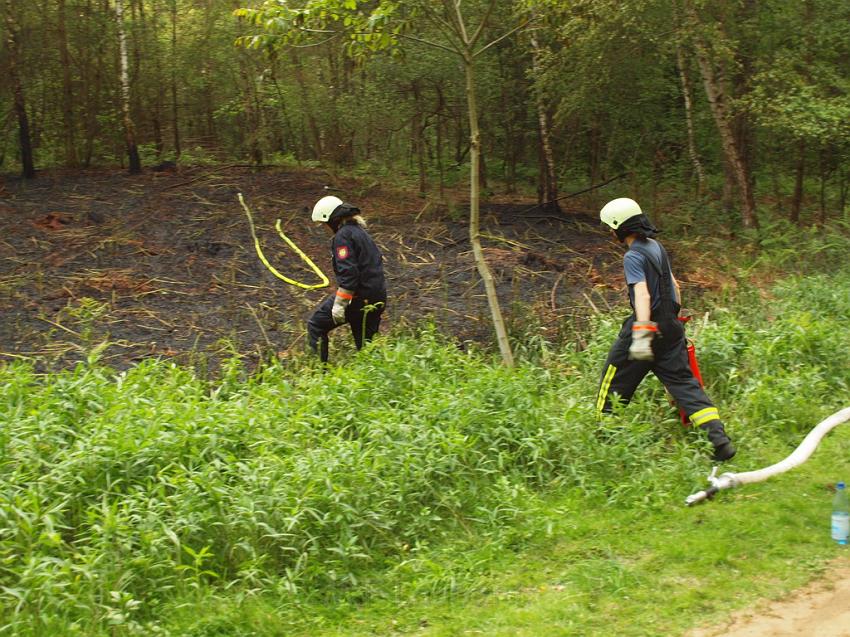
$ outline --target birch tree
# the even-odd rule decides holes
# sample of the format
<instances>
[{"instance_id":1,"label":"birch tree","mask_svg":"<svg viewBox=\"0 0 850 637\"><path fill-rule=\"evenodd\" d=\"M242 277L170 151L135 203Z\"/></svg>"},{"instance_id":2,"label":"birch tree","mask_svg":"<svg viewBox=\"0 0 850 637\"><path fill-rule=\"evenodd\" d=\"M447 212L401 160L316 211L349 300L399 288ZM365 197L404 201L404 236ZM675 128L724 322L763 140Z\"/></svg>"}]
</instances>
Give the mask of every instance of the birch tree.
<instances>
[{"instance_id":1,"label":"birch tree","mask_svg":"<svg viewBox=\"0 0 850 637\"><path fill-rule=\"evenodd\" d=\"M35 177L35 171L30 126L26 98L20 72L20 46L18 26L15 17L15 9L12 0L5 0L5 16L7 47L7 71L13 94L13 107L18 123L20 156L23 176L30 179Z\"/></svg>"},{"instance_id":2,"label":"birch tree","mask_svg":"<svg viewBox=\"0 0 850 637\"><path fill-rule=\"evenodd\" d=\"M129 160L129 172L133 174L141 173L141 164L136 139L135 128L131 114L131 99L126 31L124 24L124 9L123 0L115 0L115 9L119 42L121 101L126 147Z\"/></svg>"},{"instance_id":3,"label":"birch tree","mask_svg":"<svg viewBox=\"0 0 850 637\"><path fill-rule=\"evenodd\" d=\"M177 33L177 17L178 11L177 4L177 0L171 0L170 9L170 27L171 33L170 42L171 46L170 53L170 83L171 105L172 130L175 158L179 160L181 153L181 141L179 121L178 89L177 76L177 67L178 51L177 44L178 40Z\"/></svg>"},{"instance_id":4,"label":"birch tree","mask_svg":"<svg viewBox=\"0 0 850 637\"><path fill-rule=\"evenodd\" d=\"M541 81L535 82L535 89L534 93L540 142L540 152L542 160L540 199L539 203L553 211L559 211L557 175L551 139L551 121ZM542 78L542 61L546 53L539 43L537 35L532 32L530 39L530 43L532 51L532 71L535 78Z\"/></svg>"},{"instance_id":5,"label":"birch tree","mask_svg":"<svg viewBox=\"0 0 850 637\"><path fill-rule=\"evenodd\" d=\"M682 89L682 93L686 122L688 153L694 168L694 172L697 178L697 195L701 195L705 190L706 178L704 169L696 146L692 96L691 83L686 60L681 45L676 45L676 62Z\"/></svg>"},{"instance_id":6,"label":"birch tree","mask_svg":"<svg viewBox=\"0 0 850 637\"><path fill-rule=\"evenodd\" d=\"M735 134L729 105L730 99L729 92L725 84L720 65L714 59L705 28L692 1L685 0L685 13L706 95L721 142L726 163L733 174L740 198L742 220L744 227L755 228L759 226L755 206L755 202L749 170L743 151Z\"/></svg>"}]
</instances>

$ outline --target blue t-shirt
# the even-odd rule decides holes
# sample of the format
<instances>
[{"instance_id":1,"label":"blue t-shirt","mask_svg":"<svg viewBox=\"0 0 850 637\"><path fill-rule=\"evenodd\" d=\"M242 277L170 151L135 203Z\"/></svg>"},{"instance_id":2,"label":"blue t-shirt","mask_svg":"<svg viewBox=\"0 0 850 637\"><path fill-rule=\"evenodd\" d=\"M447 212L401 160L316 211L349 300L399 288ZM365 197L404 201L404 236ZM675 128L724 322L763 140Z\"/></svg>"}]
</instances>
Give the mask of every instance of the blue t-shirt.
<instances>
[{"instance_id":1,"label":"blue t-shirt","mask_svg":"<svg viewBox=\"0 0 850 637\"><path fill-rule=\"evenodd\" d=\"M625 276L628 288L630 303L634 308L634 285L640 282L647 281L646 271L654 267L647 261L647 257L636 250L629 249L625 254L623 261ZM651 301L651 310L656 310L661 302L660 278L652 276L648 284ZM656 240L637 238L632 245L639 244L651 254L658 259L658 263L662 263L662 252L660 246ZM676 297L675 302L680 303L673 280L672 269L670 275L670 283L671 289Z\"/></svg>"}]
</instances>

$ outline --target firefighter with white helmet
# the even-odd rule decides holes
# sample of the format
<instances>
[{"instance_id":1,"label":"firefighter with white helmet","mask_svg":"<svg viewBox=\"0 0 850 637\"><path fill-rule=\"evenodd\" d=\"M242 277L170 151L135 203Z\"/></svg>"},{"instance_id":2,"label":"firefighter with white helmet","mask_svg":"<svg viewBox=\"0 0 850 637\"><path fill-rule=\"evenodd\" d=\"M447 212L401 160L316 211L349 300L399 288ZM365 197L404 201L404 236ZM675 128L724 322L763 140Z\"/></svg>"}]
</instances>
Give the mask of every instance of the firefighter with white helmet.
<instances>
[{"instance_id":1,"label":"firefighter with white helmet","mask_svg":"<svg viewBox=\"0 0 850 637\"><path fill-rule=\"evenodd\" d=\"M333 236L331 243L332 263L338 286L335 292L323 300L307 321L308 342L311 349L319 354L323 363L328 361L328 335L330 331L346 323L350 325L356 348L360 349L364 342L372 339L379 329L382 314L386 305L386 284L382 261L382 253L366 230L366 224L358 208L349 204L334 196L325 196L318 200L312 209L312 221L325 224Z\"/></svg>"},{"instance_id":2,"label":"firefighter with white helmet","mask_svg":"<svg viewBox=\"0 0 850 637\"><path fill-rule=\"evenodd\" d=\"M724 461L734 457L736 450L725 431L717 409L706 395L689 364L686 340L682 323L678 318L681 302L679 285L672 273L669 256L661 244L653 238L658 232L634 200L627 198L618 198L607 203L600 211L600 219L627 248L623 262L632 313L624 322L616 341L610 349L602 374L597 399L597 409L601 412L611 412L612 401L629 402L642 379L651 371L660 379L693 425L705 431L714 448L714 460Z\"/></svg>"}]
</instances>

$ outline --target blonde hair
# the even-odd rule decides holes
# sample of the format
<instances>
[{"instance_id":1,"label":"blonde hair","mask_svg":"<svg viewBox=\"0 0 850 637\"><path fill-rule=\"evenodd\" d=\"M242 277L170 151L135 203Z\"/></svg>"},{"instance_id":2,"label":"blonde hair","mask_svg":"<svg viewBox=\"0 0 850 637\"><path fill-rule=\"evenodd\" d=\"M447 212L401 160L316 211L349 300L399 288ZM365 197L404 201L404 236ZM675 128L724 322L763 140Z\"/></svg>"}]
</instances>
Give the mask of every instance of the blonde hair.
<instances>
[{"instance_id":1,"label":"blonde hair","mask_svg":"<svg viewBox=\"0 0 850 637\"><path fill-rule=\"evenodd\" d=\"M367 224L365 220L360 214L356 214L349 218L362 228L365 229L367 228Z\"/></svg>"}]
</instances>

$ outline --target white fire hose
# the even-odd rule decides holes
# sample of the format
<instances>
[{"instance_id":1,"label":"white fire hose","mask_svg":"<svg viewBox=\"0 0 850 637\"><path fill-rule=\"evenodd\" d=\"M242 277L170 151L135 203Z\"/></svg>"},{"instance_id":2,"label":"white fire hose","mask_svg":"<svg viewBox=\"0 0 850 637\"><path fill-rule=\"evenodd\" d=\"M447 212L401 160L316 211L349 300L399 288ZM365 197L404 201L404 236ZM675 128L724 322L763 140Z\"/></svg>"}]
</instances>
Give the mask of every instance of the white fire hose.
<instances>
[{"instance_id":1,"label":"white fire hose","mask_svg":"<svg viewBox=\"0 0 850 637\"><path fill-rule=\"evenodd\" d=\"M692 494L686 498L686 505L690 506L711 498L719 491L747 484L760 482L798 466L806 461L818 446L822 438L835 427L850 420L850 406L835 413L821 422L807 435L794 452L780 462L762 469L741 473L725 473L716 478L717 466L713 470L708 479L711 485L708 489Z\"/></svg>"}]
</instances>

